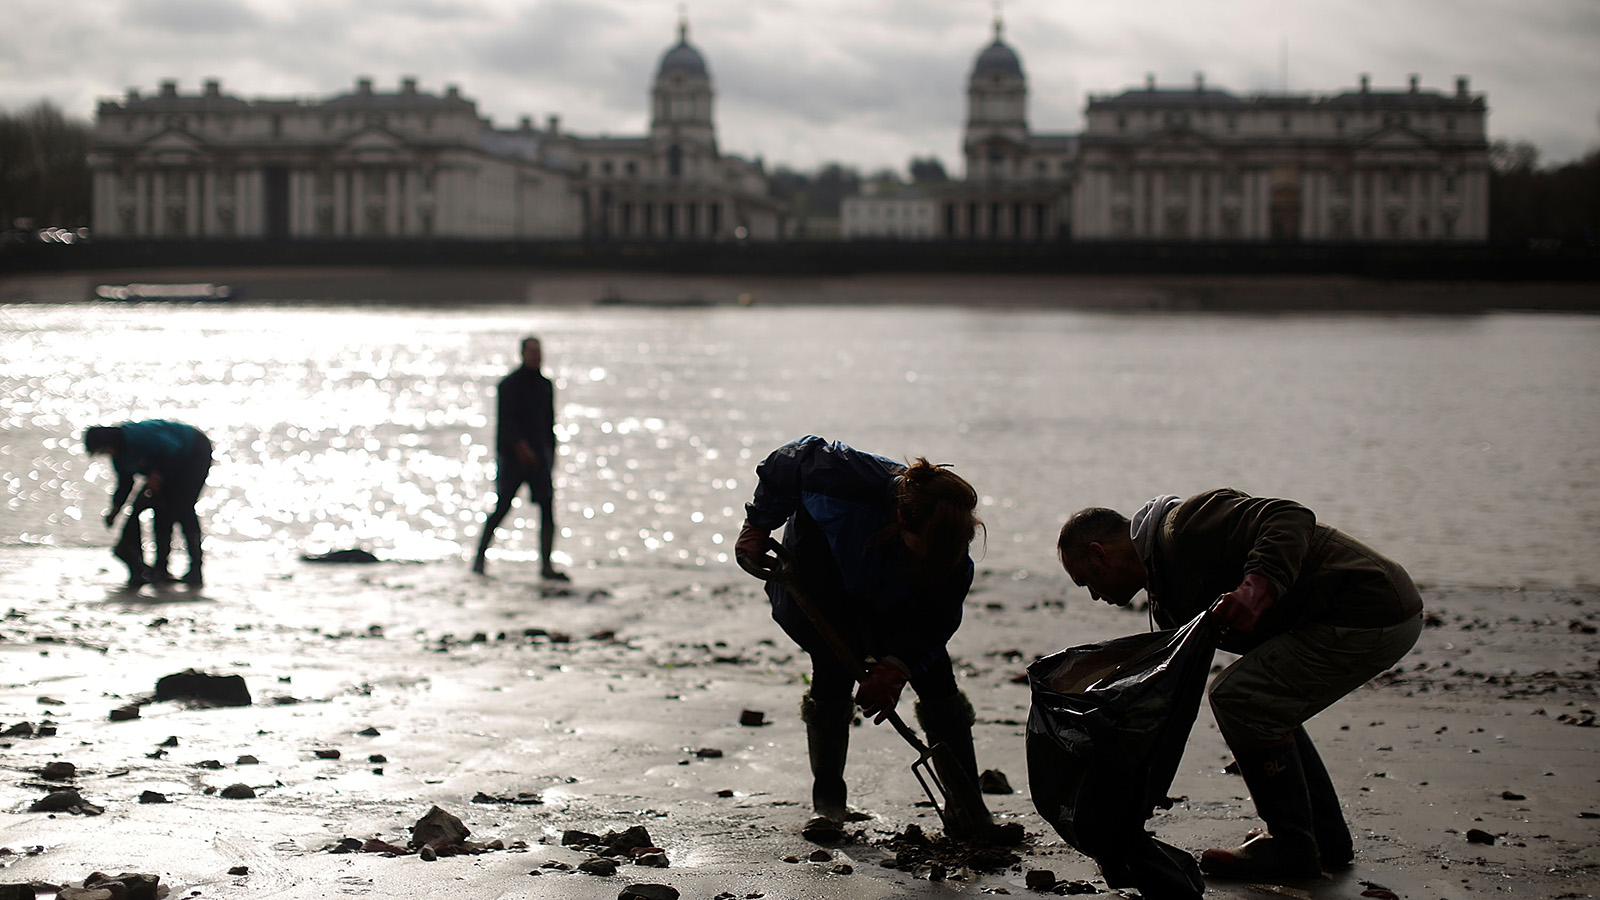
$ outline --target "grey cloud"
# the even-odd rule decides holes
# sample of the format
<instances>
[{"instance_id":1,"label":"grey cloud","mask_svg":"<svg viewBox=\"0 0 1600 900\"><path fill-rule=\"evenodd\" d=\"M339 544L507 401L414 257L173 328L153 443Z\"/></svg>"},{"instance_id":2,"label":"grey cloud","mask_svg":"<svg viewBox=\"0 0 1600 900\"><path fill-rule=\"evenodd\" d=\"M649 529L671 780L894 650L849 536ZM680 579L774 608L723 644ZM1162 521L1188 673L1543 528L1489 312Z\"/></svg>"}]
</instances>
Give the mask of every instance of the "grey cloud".
<instances>
[{"instance_id":1,"label":"grey cloud","mask_svg":"<svg viewBox=\"0 0 1600 900\"><path fill-rule=\"evenodd\" d=\"M256 27L261 22L252 10L237 0L137 0L127 5L124 12L124 23L153 29L173 35L221 35L235 33Z\"/></svg>"}]
</instances>

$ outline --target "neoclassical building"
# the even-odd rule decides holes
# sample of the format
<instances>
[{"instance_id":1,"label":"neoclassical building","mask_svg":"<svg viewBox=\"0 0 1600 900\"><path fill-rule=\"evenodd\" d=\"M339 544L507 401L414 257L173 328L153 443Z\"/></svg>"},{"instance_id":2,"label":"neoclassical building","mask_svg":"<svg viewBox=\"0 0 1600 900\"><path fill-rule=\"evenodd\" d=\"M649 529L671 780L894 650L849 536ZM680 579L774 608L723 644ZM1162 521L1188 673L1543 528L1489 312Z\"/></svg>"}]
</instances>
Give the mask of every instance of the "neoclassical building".
<instances>
[{"instance_id":1,"label":"neoclassical building","mask_svg":"<svg viewBox=\"0 0 1600 900\"><path fill-rule=\"evenodd\" d=\"M590 138L564 133L553 115L542 130L525 117L517 129L496 129L454 85L440 95L420 90L415 79L405 78L393 94L374 89L372 79L358 79L354 91L322 100L241 98L223 93L219 81L208 80L199 94L180 94L176 81L165 81L153 97L131 89L121 101L103 101L98 107L91 158L94 229L100 237L339 239L410 238L652 240L768 240L778 236L781 207L770 199L762 165L720 154L716 141L711 77L703 56L687 40L687 24L680 22L678 42L663 55L652 89L652 125L648 137Z\"/></svg>"},{"instance_id":2,"label":"neoclassical building","mask_svg":"<svg viewBox=\"0 0 1600 900\"><path fill-rule=\"evenodd\" d=\"M1415 75L1406 89L1381 91L1362 75L1359 89L1332 94L1237 94L1207 86L1199 75L1193 87L1157 87L1152 75L1143 88L1088 99L1082 135L1032 133L1027 118L1028 85L1018 53L1002 39L1002 24L996 18L993 39L977 56L968 79L963 179L928 193L937 205L937 238L1007 242L1059 240L1318 242L1485 241L1488 233L1488 149L1485 99L1459 77L1453 94L1424 89ZM864 216L873 204L864 198L857 211Z\"/></svg>"},{"instance_id":3,"label":"neoclassical building","mask_svg":"<svg viewBox=\"0 0 1600 900\"><path fill-rule=\"evenodd\" d=\"M1030 131L1027 114L1028 84L1018 54L1003 39L1003 24L997 16L992 40L977 56L968 79L967 112L963 141L964 179L944 187L937 195L940 235L952 239L1031 241L1067 239L1072 235L1072 198L1079 138L1064 134L1038 134Z\"/></svg>"},{"instance_id":4,"label":"neoclassical building","mask_svg":"<svg viewBox=\"0 0 1600 900\"><path fill-rule=\"evenodd\" d=\"M1404 90L1374 90L1363 74L1359 89L1326 96L1273 94L1242 96L1207 87L1199 77L1191 88L1160 88L1151 77L1144 88L1089 99L1082 139L1074 217L1078 239L1307 242L1484 241L1488 232L1488 151L1485 97L1469 91L1467 77L1458 78L1452 95L1423 89L1415 75Z\"/></svg>"}]
</instances>

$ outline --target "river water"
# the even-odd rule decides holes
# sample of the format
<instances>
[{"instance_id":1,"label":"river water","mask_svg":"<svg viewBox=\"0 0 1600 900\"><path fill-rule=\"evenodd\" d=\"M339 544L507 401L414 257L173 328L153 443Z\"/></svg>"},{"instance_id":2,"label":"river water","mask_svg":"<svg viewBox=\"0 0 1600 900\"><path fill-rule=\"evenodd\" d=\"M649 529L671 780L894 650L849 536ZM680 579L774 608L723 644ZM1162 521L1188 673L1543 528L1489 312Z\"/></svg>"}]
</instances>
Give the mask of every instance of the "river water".
<instances>
[{"instance_id":1,"label":"river water","mask_svg":"<svg viewBox=\"0 0 1600 900\"><path fill-rule=\"evenodd\" d=\"M1185 494L1220 485L1298 500L1403 562L1421 583L1453 585L1600 585L1600 317L1516 314L1453 317L1132 313L914 307L491 307L39 304L0 307L0 548L17 555L34 546L109 546L101 521L114 480L108 464L82 453L84 427L159 416L195 423L214 439L217 461L200 508L212 557L287 556L360 546L389 558L466 561L492 498L493 384L513 366L521 335L539 333L558 393L560 561L571 566L727 566L758 461L776 444L811 432L896 457L951 463L979 489L987 532L979 565L1024 576L1054 566L1053 538L1066 514L1088 504L1132 510L1155 493ZM538 515L520 503L500 531L497 566L534 559Z\"/></svg>"}]
</instances>

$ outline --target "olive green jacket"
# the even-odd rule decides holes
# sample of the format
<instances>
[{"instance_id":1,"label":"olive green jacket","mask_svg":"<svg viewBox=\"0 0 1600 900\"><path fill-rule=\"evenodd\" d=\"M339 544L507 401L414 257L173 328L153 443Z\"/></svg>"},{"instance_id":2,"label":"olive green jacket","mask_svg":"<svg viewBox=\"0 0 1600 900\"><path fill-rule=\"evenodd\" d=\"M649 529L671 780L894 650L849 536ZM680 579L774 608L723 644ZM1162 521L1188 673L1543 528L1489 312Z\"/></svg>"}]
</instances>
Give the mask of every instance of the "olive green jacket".
<instances>
[{"instance_id":1,"label":"olive green jacket","mask_svg":"<svg viewBox=\"0 0 1600 900\"><path fill-rule=\"evenodd\" d=\"M1160 524L1145 562L1152 613L1159 626L1168 628L1183 624L1210 606L1219 595L1237 588L1246 574L1258 574L1274 585L1278 598L1248 637L1233 635L1223 641L1222 648L1238 653L1308 621L1353 628L1380 628L1401 623L1422 611L1420 595L1404 568L1357 540L1329 526L1316 523L1314 512L1290 500L1253 497L1228 487L1197 494L1177 504Z\"/></svg>"}]
</instances>

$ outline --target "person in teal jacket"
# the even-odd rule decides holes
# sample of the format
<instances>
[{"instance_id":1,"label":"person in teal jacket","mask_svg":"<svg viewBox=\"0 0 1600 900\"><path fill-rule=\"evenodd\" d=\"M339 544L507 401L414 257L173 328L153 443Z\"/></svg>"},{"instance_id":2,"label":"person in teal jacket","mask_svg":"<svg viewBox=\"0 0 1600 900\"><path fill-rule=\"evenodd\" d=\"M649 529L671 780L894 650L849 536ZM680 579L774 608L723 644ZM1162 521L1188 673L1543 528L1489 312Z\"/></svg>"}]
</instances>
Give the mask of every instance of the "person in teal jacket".
<instances>
[{"instance_id":1,"label":"person in teal jacket","mask_svg":"<svg viewBox=\"0 0 1600 900\"><path fill-rule=\"evenodd\" d=\"M135 476L143 476L143 482L113 553L127 565L129 572L128 587L175 581L168 568L174 525L182 529L191 567L181 580L191 586L203 584L201 529L195 506L206 481L212 461L212 443L202 432L190 425L166 420L148 420L112 426L94 426L85 431L85 449L92 455L109 455L118 480L104 522L110 530L133 492ZM156 551L153 565L146 566L139 520L143 509L153 509Z\"/></svg>"}]
</instances>

